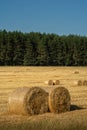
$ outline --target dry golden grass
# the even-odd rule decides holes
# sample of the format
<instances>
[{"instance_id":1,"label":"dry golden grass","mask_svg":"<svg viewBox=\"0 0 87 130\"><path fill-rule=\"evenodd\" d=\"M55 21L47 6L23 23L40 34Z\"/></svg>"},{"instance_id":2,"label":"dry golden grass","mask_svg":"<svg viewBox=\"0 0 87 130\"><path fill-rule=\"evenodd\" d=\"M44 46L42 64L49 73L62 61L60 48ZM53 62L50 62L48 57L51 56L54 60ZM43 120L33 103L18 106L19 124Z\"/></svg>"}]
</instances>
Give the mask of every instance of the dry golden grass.
<instances>
[{"instance_id":1,"label":"dry golden grass","mask_svg":"<svg viewBox=\"0 0 87 130\"><path fill-rule=\"evenodd\" d=\"M65 87L69 90L71 97L71 103L73 107L72 108L72 109L87 108L87 86L80 86L73 84L79 80L87 80L87 67L0 67L0 113L6 112L8 108L8 97L10 93L14 90L19 87L28 87L37 86L42 87L48 92L52 89L52 86L47 86L49 85L44 84L45 81L47 80L47 81L51 79L54 80L58 80L60 81L60 85ZM80 72L77 74L73 73L76 71ZM3 119L0 119L0 123L1 121ZM56 85L53 86L54 87L56 87ZM75 113L79 113L77 112L75 111ZM71 114L73 113L71 112L70 112ZM65 114L66 116L68 115L66 114ZM34 119L34 117L31 118ZM5 115L4 116L6 119ZM74 114L74 111L73 112ZM75 115L76 117L76 114Z\"/></svg>"}]
</instances>

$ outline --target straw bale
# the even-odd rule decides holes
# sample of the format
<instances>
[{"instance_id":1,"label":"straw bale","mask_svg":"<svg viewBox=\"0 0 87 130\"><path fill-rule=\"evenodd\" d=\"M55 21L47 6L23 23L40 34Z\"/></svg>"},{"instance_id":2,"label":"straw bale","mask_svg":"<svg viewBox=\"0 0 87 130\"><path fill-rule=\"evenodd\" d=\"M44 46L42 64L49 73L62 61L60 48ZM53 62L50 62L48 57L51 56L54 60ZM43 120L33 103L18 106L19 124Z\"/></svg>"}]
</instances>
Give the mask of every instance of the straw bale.
<instances>
[{"instance_id":1,"label":"straw bale","mask_svg":"<svg viewBox=\"0 0 87 130\"><path fill-rule=\"evenodd\" d=\"M58 81L57 79L55 82L55 85L59 85L60 83L59 79Z\"/></svg>"},{"instance_id":2,"label":"straw bale","mask_svg":"<svg viewBox=\"0 0 87 130\"><path fill-rule=\"evenodd\" d=\"M75 86L76 85L79 86L79 84L82 85L82 81L81 80L77 80L73 82Z\"/></svg>"},{"instance_id":3,"label":"straw bale","mask_svg":"<svg viewBox=\"0 0 87 130\"><path fill-rule=\"evenodd\" d=\"M48 83L48 85L54 85L53 80L49 80Z\"/></svg>"},{"instance_id":4,"label":"straw bale","mask_svg":"<svg viewBox=\"0 0 87 130\"><path fill-rule=\"evenodd\" d=\"M78 80L78 86L82 86L83 85L83 81L82 80Z\"/></svg>"},{"instance_id":5,"label":"straw bale","mask_svg":"<svg viewBox=\"0 0 87 130\"><path fill-rule=\"evenodd\" d=\"M64 87L58 86L60 87L57 87L51 90L49 94L49 110L54 113L60 113L68 111L70 111L70 95L68 90Z\"/></svg>"},{"instance_id":6,"label":"straw bale","mask_svg":"<svg viewBox=\"0 0 87 130\"><path fill-rule=\"evenodd\" d=\"M83 83L84 86L87 86L87 80L84 80Z\"/></svg>"},{"instance_id":7,"label":"straw bale","mask_svg":"<svg viewBox=\"0 0 87 130\"><path fill-rule=\"evenodd\" d=\"M79 74L79 71L75 71L74 74Z\"/></svg>"},{"instance_id":8,"label":"straw bale","mask_svg":"<svg viewBox=\"0 0 87 130\"><path fill-rule=\"evenodd\" d=\"M8 104L9 108L9 112L11 113L18 114L28 115L27 114L31 115L40 114L44 113L48 111L48 93L44 90L38 87L33 87L31 88L25 87L21 88L19 88L14 91L10 94Z\"/></svg>"},{"instance_id":9,"label":"straw bale","mask_svg":"<svg viewBox=\"0 0 87 130\"><path fill-rule=\"evenodd\" d=\"M44 84L48 85L48 81L44 81Z\"/></svg>"}]
</instances>

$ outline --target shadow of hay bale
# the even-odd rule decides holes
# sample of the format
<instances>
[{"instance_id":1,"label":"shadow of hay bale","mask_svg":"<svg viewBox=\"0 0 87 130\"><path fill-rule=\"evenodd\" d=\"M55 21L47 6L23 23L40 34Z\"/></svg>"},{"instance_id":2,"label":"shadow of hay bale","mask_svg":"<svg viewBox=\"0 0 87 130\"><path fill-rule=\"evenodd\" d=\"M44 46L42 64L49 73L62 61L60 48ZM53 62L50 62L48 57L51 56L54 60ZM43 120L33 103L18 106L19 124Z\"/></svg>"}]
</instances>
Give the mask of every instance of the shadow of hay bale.
<instances>
[{"instance_id":1,"label":"shadow of hay bale","mask_svg":"<svg viewBox=\"0 0 87 130\"><path fill-rule=\"evenodd\" d=\"M70 111L72 111L84 109L85 108L82 108L76 105L71 105L70 107Z\"/></svg>"}]
</instances>

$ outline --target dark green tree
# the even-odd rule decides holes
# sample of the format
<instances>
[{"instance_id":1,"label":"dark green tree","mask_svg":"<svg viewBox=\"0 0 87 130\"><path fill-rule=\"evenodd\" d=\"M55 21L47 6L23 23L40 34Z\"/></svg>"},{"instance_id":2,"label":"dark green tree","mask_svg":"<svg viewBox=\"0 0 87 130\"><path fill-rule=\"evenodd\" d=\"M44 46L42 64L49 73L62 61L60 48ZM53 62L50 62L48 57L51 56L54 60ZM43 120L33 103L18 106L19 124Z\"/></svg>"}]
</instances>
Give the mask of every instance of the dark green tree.
<instances>
[{"instance_id":1,"label":"dark green tree","mask_svg":"<svg viewBox=\"0 0 87 130\"><path fill-rule=\"evenodd\" d=\"M23 65L24 56L25 44L23 43L25 43L23 38L23 34L20 32L14 32L14 44L15 42L14 51L13 64L14 65Z\"/></svg>"},{"instance_id":2,"label":"dark green tree","mask_svg":"<svg viewBox=\"0 0 87 130\"><path fill-rule=\"evenodd\" d=\"M26 66L30 65L34 65L35 64L34 53L34 49L32 44L29 40L28 42L27 40L26 45L24 57L24 63L22 63Z\"/></svg>"}]
</instances>

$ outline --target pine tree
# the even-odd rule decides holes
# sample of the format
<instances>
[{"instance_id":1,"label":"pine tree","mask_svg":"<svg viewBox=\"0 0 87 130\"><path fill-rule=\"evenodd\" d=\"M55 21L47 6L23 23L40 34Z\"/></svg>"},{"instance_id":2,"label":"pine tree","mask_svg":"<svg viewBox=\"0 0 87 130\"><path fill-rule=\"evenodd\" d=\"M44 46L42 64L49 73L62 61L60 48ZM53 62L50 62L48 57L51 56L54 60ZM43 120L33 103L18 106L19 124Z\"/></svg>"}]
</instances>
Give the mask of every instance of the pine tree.
<instances>
[{"instance_id":1,"label":"pine tree","mask_svg":"<svg viewBox=\"0 0 87 130\"><path fill-rule=\"evenodd\" d=\"M32 43L29 42L31 41L27 41L26 44L25 52L24 59L24 63L22 63L26 66L30 65L34 65L35 61L34 56L34 51Z\"/></svg>"}]
</instances>

